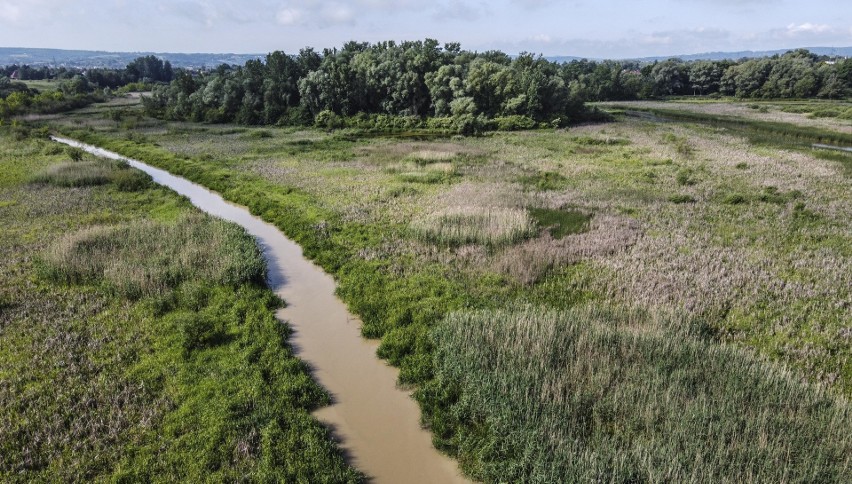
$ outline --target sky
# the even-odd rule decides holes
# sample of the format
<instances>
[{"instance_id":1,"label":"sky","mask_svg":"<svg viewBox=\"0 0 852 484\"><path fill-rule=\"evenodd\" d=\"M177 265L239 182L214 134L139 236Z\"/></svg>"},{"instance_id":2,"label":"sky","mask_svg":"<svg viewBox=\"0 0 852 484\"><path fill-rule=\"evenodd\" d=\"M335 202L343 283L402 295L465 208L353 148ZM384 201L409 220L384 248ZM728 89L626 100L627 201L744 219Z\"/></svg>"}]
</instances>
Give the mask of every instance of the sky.
<instances>
[{"instance_id":1,"label":"sky","mask_svg":"<svg viewBox=\"0 0 852 484\"><path fill-rule=\"evenodd\" d=\"M847 0L661 0L638 1L616 0L330 0L174 0L0 0L0 46L119 51L246 53L267 53L278 49L292 54L307 45L318 49L340 46L348 40L366 41L436 39L440 42L460 42L465 49L478 50L498 49L511 54L523 52L596 58L623 58L685 54L719 51L765 50L813 46L852 47L852 4Z\"/></svg>"}]
</instances>

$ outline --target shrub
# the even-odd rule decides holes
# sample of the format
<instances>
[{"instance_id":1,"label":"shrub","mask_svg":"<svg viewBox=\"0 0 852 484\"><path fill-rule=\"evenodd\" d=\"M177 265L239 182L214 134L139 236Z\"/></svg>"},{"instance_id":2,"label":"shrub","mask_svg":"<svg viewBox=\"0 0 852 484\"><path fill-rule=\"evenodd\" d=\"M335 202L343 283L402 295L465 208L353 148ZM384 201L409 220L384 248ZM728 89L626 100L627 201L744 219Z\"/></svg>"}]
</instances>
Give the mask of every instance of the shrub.
<instances>
[{"instance_id":1,"label":"shrub","mask_svg":"<svg viewBox=\"0 0 852 484\"><path fill-rule=\"evenodd\" d=\"M134 169L125 169L115 172L112 176L112 181L118 190L127 192L140 191L144 190L152 186L152 179L147 173Z\"/></svg>"},{"instance_id":2,"label":"shrub","mask_svg":"<svg viewBox=\"0 0 852 484\"><path fill-rule=\"evenodd\" d=\"M794 199L800 198L802 194L797 190L793 190L785 193L778 190L777 187L772 186L764 187L763 192L759 195L758 200L765 203L784 204Z\"/></svg>"},{"instance_id":3,"label":"shrub","mask_svg":"<svg viewBox=\"0 0 852 484\"><path fill-rule=\"evenodd\" d=\"M74 147L66 147L65 149L67 154L72 161L78 162L82 160L85 155L84 151L78 148Z\"/></svg>"},{"instance_id":4,"label":"shrub","mask_svg":"<svg viewBox=\"0 0 852 484\"><path fill-rule=\"evenodd\" d=\"M534 129L537 123L532 119L526 116L516 115L509 116L493 118L493 122L496 129L502 131L513 131Z\"/></svg>"},{"instance_id":5,"label":"shrub","mask_svg":"<svg viewBox=\"0 0 852 484\"><path fill-rule=\"evenodd\" d=\"M48 184L64 187L79 187L103 185L113 183L119 191L139 191L150 187L152 182L151 177L143 172L132 168L124 162L118 161L99 161L88 162L62 163L47 167L32 177L31 181L35 183Z\"/></svg>"},{"instance_id":6,"label":"shrub","mask_svg":"<svg viewBox=\"0 0 852 484\"><path fill-rule=\"evenodd\" d=\"M838 117L842 116L844 112L839 109L833 108L825 108L823 109L817 110L811 113L810 117L819 118L831 118Z\"/></svg>"},{"instance_id":7,"label":"shrub","mask_svg":"<svg viewBox=\"0 0 852 484\"><path fill-rule=\"evenodd\" d=\"M608 137L604 138L598 138L587 136L580 136L572 139L576 144L583 145L588 145L621 146L630 144L629 140L621 138L612 138Z\"/></svg>"},{"instance_id":8,"label":"shrub","mask_svg":"<svg viewBox=\"0 0 852 484\"><path fill-rule=\"evenodd\" d=\"M227 328L224 320L210 317L206 313L188 312L180 312L171 317L178 331L184 356L187 356L194 350L215 346L226 341L227 337Z\"/></svg>"},{"instance_id":9,"label":"shrub","mask_svg":"<svg viewBox=\"0 0 852 484\"><path fill-rule=\"evenodd\" d=\"M694 185L698 182L694 177L694 172L689 169L682 169L677 172L676 176L676 180L679 185L686 186L690 186Z\"/></svg>"},{"instance_id":10,"label":"shrub","mask_svg":"<svg viewBox=\"0 0 852 484\"><path fill-rule=\"evenodd\" d=\"M344 122L341 117L332 111L328 110L324 110L317 114L314 120L314 126L321 129L332 130L344 127Z\"/></svg>"}]
</instances>

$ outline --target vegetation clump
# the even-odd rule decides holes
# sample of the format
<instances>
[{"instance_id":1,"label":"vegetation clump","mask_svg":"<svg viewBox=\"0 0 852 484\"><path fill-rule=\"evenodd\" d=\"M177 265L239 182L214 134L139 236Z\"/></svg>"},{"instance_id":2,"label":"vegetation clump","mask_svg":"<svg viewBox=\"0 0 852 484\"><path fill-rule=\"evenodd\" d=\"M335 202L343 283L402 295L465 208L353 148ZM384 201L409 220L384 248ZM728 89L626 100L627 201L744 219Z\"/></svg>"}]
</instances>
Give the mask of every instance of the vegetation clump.
<instances>
[{"instance_id":1,"label":"vegetation clump","mask_svg":"<svg viewBox=\"0 0 852 484\"><path fill-rule=\"evenodd\" d=\"M52 280L67 283L104 283L125 297L137 298L162 294L188 280L203 279L213 284L234 285L252 281L262 284L265 276L265 264L258 249L251 238L238 226L204 216L187 216L172 224L142 221L120 226L94 227L64 237L44 257L44 274Z\"/></svg>"},{"instance_id":2,"label":"vegetation clump","mask_svg":"<svg viewBox=\"0 0 852 484\"><path fill-rule=\"evenodd\" d=\"M78 160L75 162L68 162L51 165L34 174L31 179L33 183L54 185L60 187L82 187L112 184L119 190L129 192L142 190L151 186L151 177L143 172L132 168L124 162L99 160L83 162Z\"/></svg>"},{"instance_id":3,"label":"vegetation clump","mask_svg":"<svg viewBox=\"0 0 852 484\"><path fill-rule=\"evenodd\" d=\"M103 162L80 162L78 163L64 163L51 166L40 172L33 177L33 182L37 183L50 184L63 187L81 187L99 185L110 183L114 168L108 164Z\"/></svg>"},{"instance_id":4,"label":"vegetation clump","mask_svg":"<svg viewBox=\"0 0 852 484\"><path fill-rule=\"evenodd\" d=\"M541 191L559 190L566 187L568 181L566 177L560 173L549 171L543 171L530 175L526 175L519 178L518 180L523 186Z\"/></svg>"},{"instance_id":5,"label":"vegetation clump","mask_svg":"<svg viewBox=\"0 0 852 484\"><path fill-rule=\"evenodd\" d=\"M714 481L807 481L842 482L852 477L852 411L848 405L798 381L794 376L740 351L704 341L694 333L690 322L678 316L650 316L626 310L579 307L563 312L533 306L460 312L449 314L435 332L435 379L416 392L438 447L458 457L465 471L477 480L510 482L605 481L653 481L662 477L675 481L688 481L697 476Z\"/></svg>"},{"instance_id":6,"label":"vegetation clump","mask_svg":"<svg viewBox=\"0 0 852 484\"><path fill-rule=\"evenodd\" d=\"M452 207L427 214L411 222L411 228L418 237L426 241L440 244L455 245L474 243L496 246L512 244L532 235L535 231L535 224L527 210L518 208L490 208L469 206Z\"/></svg>"},{"instance_id":7,"label":"vegetation clump","mask_svg":"<svg viewBox=\"0 0 852 484\"><path fill-rule=\"evenodd\" d=\"M532 208L528 211L539 227L547 229L553 239L561 239L567 235L580 233L588 230L592 215L579 210L552 209L542 208Z\"/></svg>"}]
</instances>

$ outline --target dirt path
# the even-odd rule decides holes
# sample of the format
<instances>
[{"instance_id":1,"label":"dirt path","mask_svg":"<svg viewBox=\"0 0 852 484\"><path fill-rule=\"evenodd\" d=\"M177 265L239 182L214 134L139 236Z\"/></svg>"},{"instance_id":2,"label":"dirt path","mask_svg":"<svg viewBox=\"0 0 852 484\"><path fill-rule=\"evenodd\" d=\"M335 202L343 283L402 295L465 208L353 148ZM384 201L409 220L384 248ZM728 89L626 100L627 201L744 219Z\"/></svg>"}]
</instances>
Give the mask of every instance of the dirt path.
<instances>
[{"instance_id":1,"label":"dirt path","mask_svg":"<svg viewBox=\"0 0 852 484\"><path fill-rule=\"evenodd\" d=\"M287 308L278 311L279 318L288 321L294 330L291 342L298 356L312 367L314 376L333 396L334 404L314 413L318 418L332 428L342 447L349 456L351 463L378 482L401 483L440 483L463 482L455 462L432 448L430 433L419 426L419 408L409 394L396 388L397 371L375 357L377 343L362 339L359 330L360 323L334 294L335 284L332 278L303 256L301 248L282 234L277 228L251 215L247 209L227 202L218 194L189 181L148 165L93 146L54 136L55 141L77 147L97 156L123 160L152 176L155 181L190 199L195 206L208 213L241 225L259 241L268 264L270 287L287 302Z\"/></svg>"}]
</instances>

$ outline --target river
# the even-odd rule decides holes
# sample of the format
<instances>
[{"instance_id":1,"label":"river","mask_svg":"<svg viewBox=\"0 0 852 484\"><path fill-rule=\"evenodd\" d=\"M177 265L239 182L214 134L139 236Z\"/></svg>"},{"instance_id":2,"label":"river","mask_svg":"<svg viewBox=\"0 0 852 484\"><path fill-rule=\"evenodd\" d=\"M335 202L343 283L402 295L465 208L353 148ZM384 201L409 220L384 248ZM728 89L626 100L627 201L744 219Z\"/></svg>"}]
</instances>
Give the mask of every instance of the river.
<instances>
[{"instance_id":1,"label":"river","mask_svg":"<svg viewBox=\"0 0 852 484\"><path fill-rule=\"evenodd\" d=\"M360 334L360 322L335 295L335 283L332 277L303 256L301 248L273 226L252 215L246 208L226 201L218 194L190 181L149 165L97 147L66 138L52 137L54 141L79 148L100 157L124 161L151 176L156 183L165 186L186 197L202 211L240 225L258 241L268 265L268 284L288 305L276 314L295 330L290 342L297 355L311 367L314 378L332 394L334 403L315 412L317 418L331 428L350 463L379 483L442 483L465 482L455 461L437 451L431 444L431 434L419 426L420 410L409 393L396 387L397 370L375 357L377 342L363 339Z\"/></svg>"}]
</instances>

